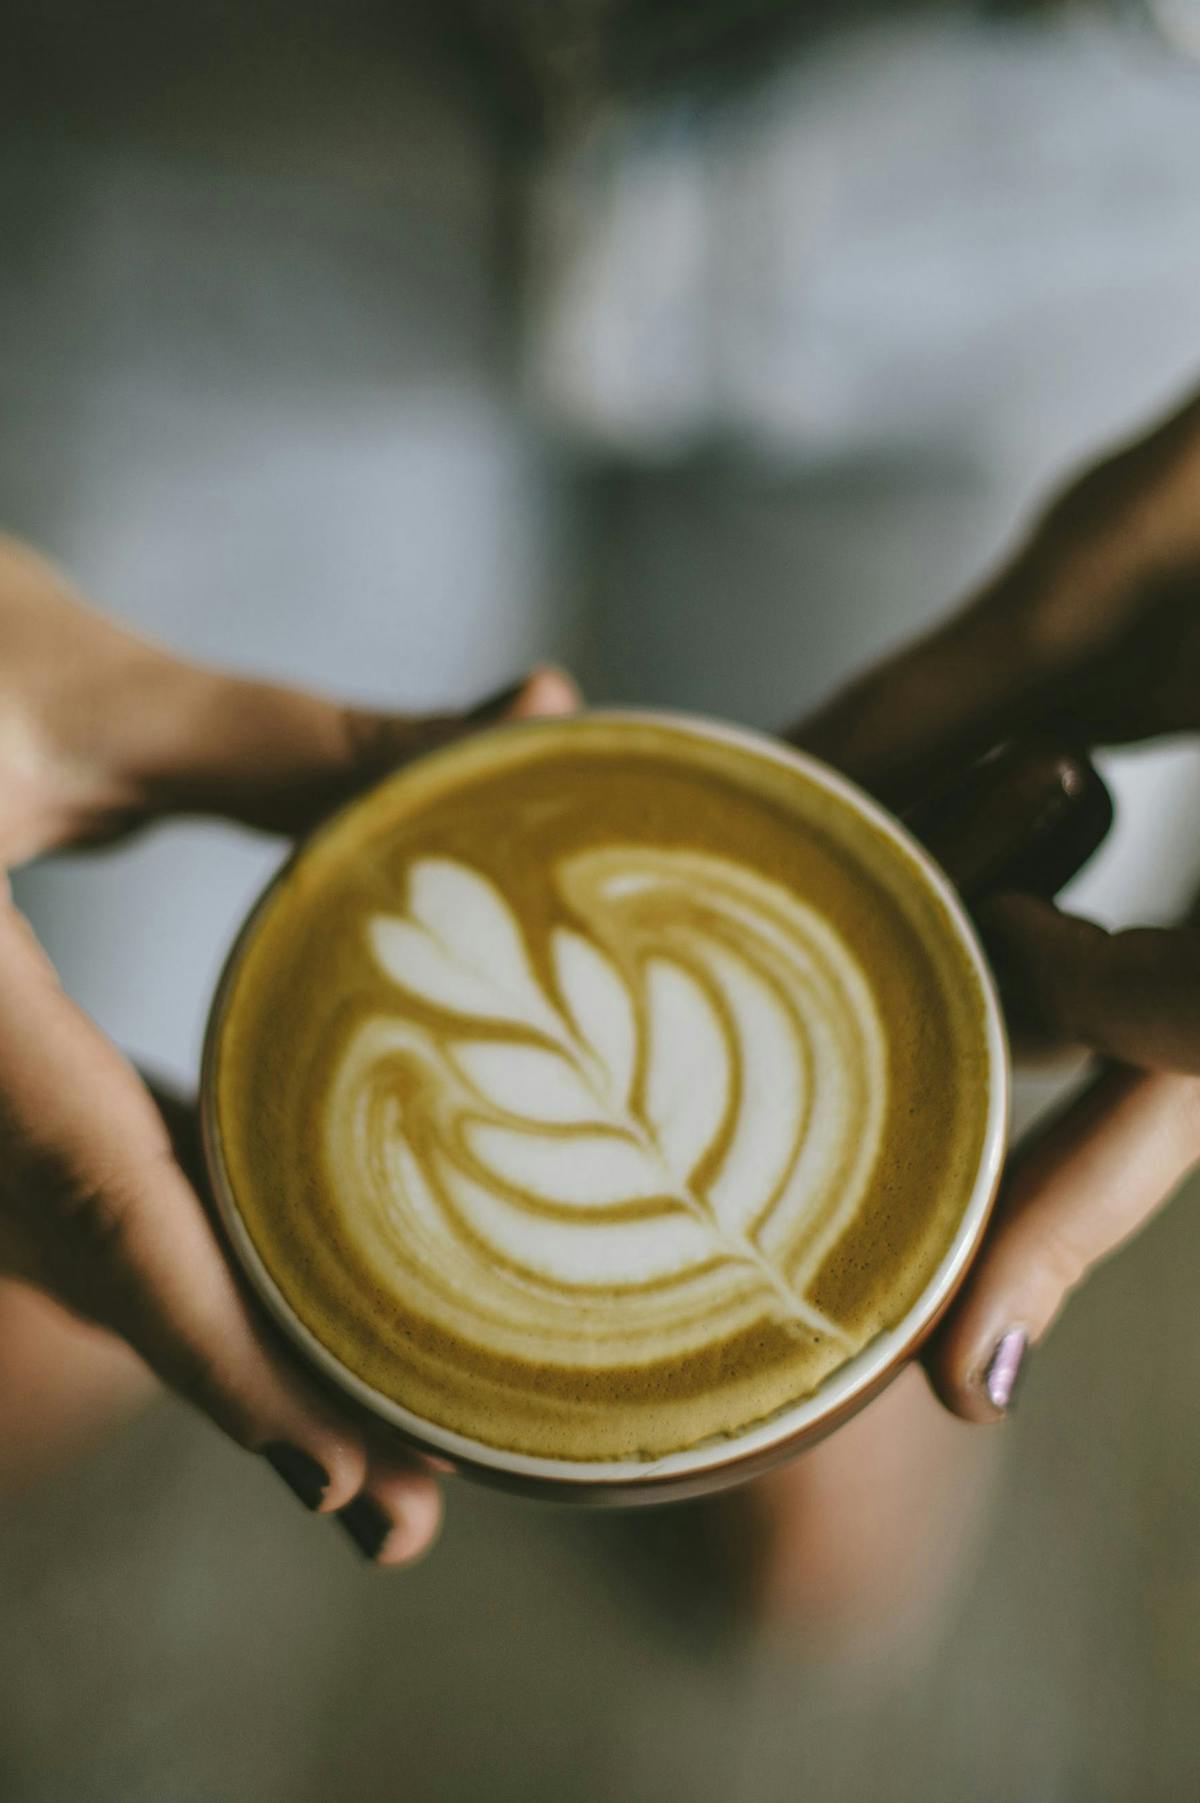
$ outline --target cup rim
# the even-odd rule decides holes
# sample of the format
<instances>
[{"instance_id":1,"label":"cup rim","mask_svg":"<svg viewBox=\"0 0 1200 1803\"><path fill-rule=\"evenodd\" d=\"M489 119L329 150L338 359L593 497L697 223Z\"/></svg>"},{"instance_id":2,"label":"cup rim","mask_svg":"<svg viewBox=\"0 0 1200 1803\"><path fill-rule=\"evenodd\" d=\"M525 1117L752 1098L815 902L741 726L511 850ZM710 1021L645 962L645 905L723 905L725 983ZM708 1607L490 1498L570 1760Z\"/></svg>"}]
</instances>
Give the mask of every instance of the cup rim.
<instances>
[{"instance_id":1,"label":"cup rim","mask_svg":"<svg viewBox=\"0 0 1200 1803\"><path fill-rule=\"evenodd\" d=\"M295 1312L255 1246L233 1195L216 1118L215 1083L219 1044L237 973L276 892L311 846L364 801L420 762L454 756L467 741L457 740L413 759L335 809L295 846L262 888L233 940L219 975L206 1025L201 1062L200 1119L205 1162L219 1221L256 1296L286 1338L333 1386L373 1417L386 1423L418 1450L492 1482L558 1495L595 1496L624 1490L639 1494L737 1480L744 1466L748 1475L828 1431L878 1394L920 1347L952 1301L980 1245L998 1190L1009 1128L1011 1064L1003 1015L993 975L962 899L939 864L899 820L849 778L806 751L752 728L681 710L613 707L501 723L487 731L508 734L570 729L573 723L656 725L739 748L800 773L851 808L907 856L940 903L978 979L983 1000L989 1095L979 1162L971 1194L951 1243L919 1296L896 1324L878 1334L808 1394L747 1427L656 1458L590 1461L536 1456L494 1447L441 1426L407 1409L347 1368Z\"/></svg>"}]
</instances>

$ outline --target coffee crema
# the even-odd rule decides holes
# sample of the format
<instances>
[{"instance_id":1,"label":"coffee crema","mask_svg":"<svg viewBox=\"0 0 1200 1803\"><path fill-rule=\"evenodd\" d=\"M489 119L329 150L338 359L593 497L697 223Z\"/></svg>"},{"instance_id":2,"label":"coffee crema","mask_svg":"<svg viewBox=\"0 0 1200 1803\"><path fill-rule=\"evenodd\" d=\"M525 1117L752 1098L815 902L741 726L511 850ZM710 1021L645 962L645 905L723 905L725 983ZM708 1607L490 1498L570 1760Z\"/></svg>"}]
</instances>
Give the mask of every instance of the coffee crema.
<instances>
[{"instance_id":1,"label":"coffee crema","mask_svg":"<svg viewBox=\"0 0 1200 1803\"><path fill-rule=\"evenodd\" d=\"M495 1449L573 1461L654 1458L737 1432L801 1399L916 1303L950 1246L977 1181L988 1115L989 1059L981 979L947 911L910 852L797 764L682 722L593 716L507 727L428 758L386 782L319 832L259 909L231 975L216 1041L213 1095L227 1186L261 1260L293 1314L349 1372L417 1417Z\"/></svg>"}]
</instances>

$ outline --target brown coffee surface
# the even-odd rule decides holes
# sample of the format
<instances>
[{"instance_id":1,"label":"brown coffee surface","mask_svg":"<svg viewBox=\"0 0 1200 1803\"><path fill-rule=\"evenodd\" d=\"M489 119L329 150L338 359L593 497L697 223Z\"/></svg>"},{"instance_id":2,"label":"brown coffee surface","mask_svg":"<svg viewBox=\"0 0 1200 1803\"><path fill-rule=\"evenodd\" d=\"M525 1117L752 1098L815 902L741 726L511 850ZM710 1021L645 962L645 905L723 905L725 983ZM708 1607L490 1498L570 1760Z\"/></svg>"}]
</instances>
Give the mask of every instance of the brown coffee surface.
<instances>
[{"instance_id":1,"label":"brown coffee surface","mask_svg":"<svg viewBox=\"0 0 1200 1803\"><path fill-rule=\"evenodd\" d=\"M317 834L259 909L231 977L215 1046L212 1095L229 1190L259 1255L293 1313L350 1372L421 1419L494 1448L578 1461L655 1457L742 1430L803 1397L916 1303L950 1246L977 1179L986 1127L990 1078L984 995L973 963L911 854L797 766L677 723L588 716L506 728L427 759L388 781Z\"/></svg>"}]
</instances>

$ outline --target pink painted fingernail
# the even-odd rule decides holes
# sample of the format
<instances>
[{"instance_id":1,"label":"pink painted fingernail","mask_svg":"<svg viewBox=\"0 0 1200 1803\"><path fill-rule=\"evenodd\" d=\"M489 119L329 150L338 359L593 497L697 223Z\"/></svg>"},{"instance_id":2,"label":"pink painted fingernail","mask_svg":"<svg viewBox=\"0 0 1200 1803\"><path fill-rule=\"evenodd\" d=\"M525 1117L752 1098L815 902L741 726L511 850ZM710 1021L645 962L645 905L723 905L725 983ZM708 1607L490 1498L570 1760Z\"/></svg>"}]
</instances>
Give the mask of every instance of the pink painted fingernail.
<instances>
[{"instance_id":1,"label":"pink painted fingernail","mask_svg":"<svg viewBox=\"0 0 1200 1803\"><path fill-rule=\"evenodd\" d=\"M984 1387L989 1400L995 1409L1002 1414L1010 1413L1024 1368L1029 1336L1024 1328L1012 1328L1000 1339L984 1372Z\"/></svg>"}]
</instances>

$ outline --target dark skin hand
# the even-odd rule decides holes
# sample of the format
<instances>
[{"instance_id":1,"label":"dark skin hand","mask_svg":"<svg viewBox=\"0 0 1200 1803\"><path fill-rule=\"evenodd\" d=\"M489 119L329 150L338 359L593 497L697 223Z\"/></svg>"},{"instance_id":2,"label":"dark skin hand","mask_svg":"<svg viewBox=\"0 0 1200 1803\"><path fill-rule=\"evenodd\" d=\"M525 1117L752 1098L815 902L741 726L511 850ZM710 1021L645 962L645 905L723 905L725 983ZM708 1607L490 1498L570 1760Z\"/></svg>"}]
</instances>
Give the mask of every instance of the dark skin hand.
<instances>
[{"instance_id":1,"label":"dark skin hand","mask_svg":"<svg viewBox=\"0 0 1200 1803\"><path fill-rule=\"evenodd\" d=\"M989 746L1037 738L1087 748L1200 730L1200 396L1153 432L1120 450L1073 483L1044 514L1015 556L977 595L935 631L856 681L797 729L794 737L901 811L945 784ZM935 1388L951 1410L973 1421L998 1418L983 1379L1000 1337L1019 1329L1036 1342L1088 1271L1138 1230L1164 1204L1200 1157L1200 926L1108 932L1027 889L991 895L977 910L1017 1040L1045 1049L1082 1046L1106 1062L1092 1090L1013 1158L989 1239L928 1361Z\"/></svg>"}]
</instances>

